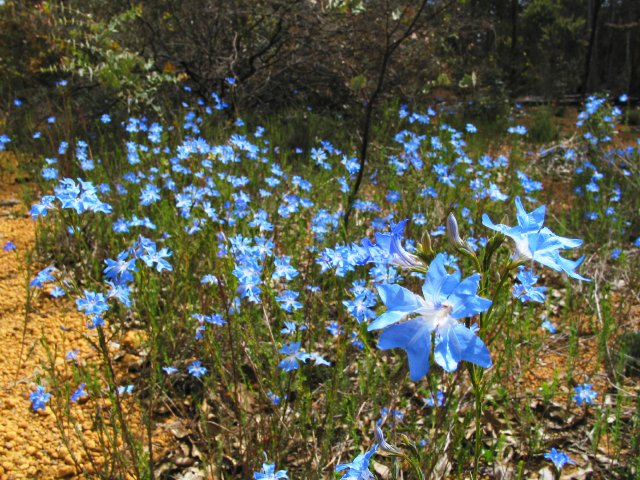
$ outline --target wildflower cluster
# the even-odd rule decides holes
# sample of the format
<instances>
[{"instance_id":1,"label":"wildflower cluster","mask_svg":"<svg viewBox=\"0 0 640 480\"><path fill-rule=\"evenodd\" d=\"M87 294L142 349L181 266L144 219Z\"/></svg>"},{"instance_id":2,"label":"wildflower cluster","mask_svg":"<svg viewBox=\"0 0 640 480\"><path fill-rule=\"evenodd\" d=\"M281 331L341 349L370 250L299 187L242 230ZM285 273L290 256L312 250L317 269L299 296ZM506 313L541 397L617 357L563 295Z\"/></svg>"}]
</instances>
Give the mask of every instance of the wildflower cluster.
<instances>
[{"instance_id":1,"label":"wildflower cluster","mask_svg":"<svg viewBox=\"0 0 640 480\"><path fill-rule=\"evenodd\" d=\"M322 140L306 149L272 144L266 127L236 118L228 122L218 113L228 106L217 95L185 105L182 126L169 126L142 116L116 121L116 115L102 113L99 122L121 134L120 156L107 166L87 140L59 142L56 154L43 162L41 173L49 192L30 208L52 250L50 266L31 276L32 295L52 284L51 296L69 296L86 320L86 339L104 364L92 369L75 347L66 356L74 380L62 398L72 403L95 403L108 411L116 437L127 430L125 399L136 399L141 409L169 403L198 421L192 422L216 440L207 444L209 458L242 458L243 474L253 473L254 480L288 478L288 471L256 460L262 450L278 460L298 456L303 440L318 452L316 461L287 468L311 479L329 464L345 479L373 479L372 458L379 453L398 459L397 468L446 470L435 456L454 458L467 444L469 427L475 423L474 476L481 461L483 409L490 408L487 395L495 392L494 380L514 366L504 364L517 346L532 344L518 336L532 324L559 335L535 334L546 340L559 340L566 328L556 316L554 289L568 279L589 282L589 275L578 272L586 256L575 257L582 240L555 234L571 230L560 222L546 223L547 206L540 201L545 185L539 172L517 162L518 155L469 153L467 146L479 129L467 123L462 131L449 124L443 107L414 112L400 108L398 130L383 159L367 165L366 176L370 189L353 202L352 224L344 226L345 207L361 166L350 147L342 149ZM589 177L580 194L607 199L615 217L623 187L610 182L602 167L585 161L586 151L574 151L576 168ZM127 329L141 333L139 378L113 369L113 353ZM575 405L592 404L597 394L588 383L575 388ZM586 129L607 103L590 100L580 120ZM384 411L374 428L376 442L368 448L359 427ZM515 150L525 143L527 127L513 124L507 131ZM83 178L58 178L58 161L64 156ZM51 395L40 386L31 396L32 409L44 409ZM545 456L560 468L571 461L555 450ZM71 269L54 251L57 246L76 261ZM349 444L351 463L337 460ZM127 453L133 458L145 449L133 444ZM443 427L452 433L447 441L436 438ZM390 430L389 443L383 439L383 424ZM3 250L10 252L16 247L8 241ZM403 388L408 373L412 386Z\"/></svg>"}]
</instances>

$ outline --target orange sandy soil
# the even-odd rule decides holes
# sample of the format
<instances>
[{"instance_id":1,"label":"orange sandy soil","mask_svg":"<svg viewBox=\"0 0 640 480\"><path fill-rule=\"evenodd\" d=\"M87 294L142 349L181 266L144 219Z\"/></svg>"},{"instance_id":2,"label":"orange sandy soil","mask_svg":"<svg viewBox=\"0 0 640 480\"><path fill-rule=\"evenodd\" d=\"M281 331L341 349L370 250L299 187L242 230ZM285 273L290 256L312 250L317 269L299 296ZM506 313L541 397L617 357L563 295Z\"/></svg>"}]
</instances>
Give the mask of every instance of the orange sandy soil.
<instances>
[{"instance_id":1,"label":"orange sandy soil","mask_svg":"<svg viewBox=\"0 0 640 480\"><path fill-rule=\"evenodd\" d=\"M577 326L577 341L575 357L571 355L569 346L570 328L569 322L550 315L550 319L557 328L556 334L551 334L539 327L539 333L543 344L542 349L522 367L522 376L508 388L515 397L525 391L532 394L541 402L544 385L550 385L556 377L559 386L550 401L556 410L564 421L545 431L543 437L545 442L562 446L576 463L575 467L567 464L563 469L562 479L580 479L587 478L595 480L610 478L607 470L633 461L630 450L633 431L630 426L635 408L633 398L640 394L640 388L635 377L624 377L622 385L615 386L607 369L598 348L600 323L596 310L593 314L579 313L575 319ZM615 410L615 394L623 394L628 398L620 412L630 429L622 433L621 448L616 449L607 435L603 434L594 452L589 435L593 433L599 415L598 408ZM624 304L625 315L616 316L616 332L637 331L640 327L640 306L630 298L623 299L620 292L610 292L610 300L615 309ZM572 399L574 395L573 384L590 383L594 391L598 392L594 407L580 408ZM608 343L607 354L612 365L616 361L617 333ZM593 298L584 288L578 295L584 297L585 301L593 304ZM570 425L577 421L584 416L584 423L576 429ZM587 267L581 272L595 281L594 275ZM572 383L568 382L568 371L572 372Z\"/></svg>"},{"instance_id":2,"label":"orange sandy soil","mask_svg":"<svg viewBox=\"0 0 640 480\"><path fill-rule=\"evenodd\" d=\"M32 245L34 240L34 223L17 207L3 207L0 211L0 242L3 246L9 239L17 245L16 252L0 252L0 352L0 410L3 418L0 424L0 479L23 478L62 478L74 476L76 470L73 460L67 452L57 431L54 416L49 408L40 414L30 411L29 395L34 390L42 371L40 363L46 358L39 339L44 333L51 341L60 345L60 349L78 343L79 338L60 328L62 324L81 325L82 320L78 315L72 314L61 316L56 313L59 308L53 300L46 299L44 295L35 301L34 311L25 316L26 278L21 258ZM15 199L18 189L13 186L5 186L0 193L0 201Z\"/></svg>"},{"instance_id":3,"label":"orange sandy soil","mask_svg":"<svg viewBox=\"0 0 640 480\"><path fill-rule=\"evenodd\" d=\"M39 383L48 391L52 390L46 381L47 355L41 339L46 338L54 351L56 369L63 378L69 379L72 371L71 364L63 358L69 350L79 349L78 357L82 362L96 356L81 335L91 334L86 328L84 319L69 299L56 299L50 296L48 287L36 292L28 313L25 302L28 283L43 266L35 265L27 277L24 258L34 243L35 225L22 205L9 205L5 202L20 198L20 187L0 178L0 247L10 240L18 247L10 253L0 249L0 380L0 480L29 479L92 478L101 470L99 438L94 429L92 419L95 414L95 406L89 401L71 405L75 426L60 418L66 436L61 434L52 406L55 399L53 395L45 411L33 412L29 397ZM82 443L73 428L79 429L84 440ZM73 452L72 456L65 445L65 436ZM70 387L72 392L77 386L71 380Z\"/></svg>"}]
</instances>

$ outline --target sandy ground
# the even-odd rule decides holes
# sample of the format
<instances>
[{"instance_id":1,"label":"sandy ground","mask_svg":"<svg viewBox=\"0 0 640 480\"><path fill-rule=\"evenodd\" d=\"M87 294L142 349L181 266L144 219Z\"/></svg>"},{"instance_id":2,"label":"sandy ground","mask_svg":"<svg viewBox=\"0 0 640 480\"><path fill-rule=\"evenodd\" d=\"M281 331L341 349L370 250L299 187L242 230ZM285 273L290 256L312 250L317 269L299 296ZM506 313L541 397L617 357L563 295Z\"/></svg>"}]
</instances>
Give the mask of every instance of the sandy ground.
<instances>
[{"instance_id":1,"label":"sandy ground","mask_svg":"<svg viewBox=\"0 0 640 480\"><path fill-rule=\"evenodd\" d=\"M42 342L44 337L55 350L53 360L59 371L71 372L70 366L63 356L70 350L78 347L80 359L86 353L86 342L81 339L81 334L85 329L83 317L77 313L68 299L55 299L49 295L48 289L35 291L30 310L26 308L26 294L29 281L42 266L35 265L30 273L26 273L24 258L34 242L35 224L20 204L12 205L12 201L19 199L20 189L17 185L3 185L0 189L0 246L11 240L18 248L10 253L0 249L0 413L0 480L17 479L80 478L80 464L87 473L92 471L87 460L92 450L97 451L96 439L92 433L91 412L88 404L74 404L75 413L89 449L79 448L74 435L70 436L71 445L75 445L77 465L68 452L54 414L49 405L45 411L33 412L29 397L39 383L50 390L43 365L47 365L47 354Z\"/></svg>"},{"instance_id":2,"label":"sandy ground","mask_svg":"<svg viewBox=\"0 0 640 480\"><path fill-rule=\"evenodd\" d=\"M53 286L32 290L30 309L26 302L29 281L46 265L34 264L27 273L25 260L35 241L35 224L20 201L22 186L0 176L0 480L27 479L95 478L98 473L106 474L101 462L100 440L93 422L97 414L95 402L82 400L71 404L72 425L64 416L56 417L54 404L67 406L67 396L78 386L72 381L73 368L72 361L64 359L68 351L77 350L77 361L91 364L97 360L96 353L83 336L96 336L96 331L87 329L86 320L77 310L72 300L64 297L57 300L49 294ZM29 397L39 384L53 394L45 411L33 411ZM47 367L53 363L59 376L69 382L70 393L54 392L53 386L47 383ZM154 433L154 450L159 457L164 456L158 451L169 449L172 442L163 425L157 424ZM145 432L141 426L139 411L131 401L123 400L123 406L129 412L130 426L136 433ZM138 359L131 355L125 355L115 366L118 377L127 378L128 358ZM127 332L116 344L118 349L137 341L130 340L134 332ZM16 250L7 252L2 248L9 240L17 246ZM43 339L50 347L48 356Z\"/></svg>"}]
</instances>

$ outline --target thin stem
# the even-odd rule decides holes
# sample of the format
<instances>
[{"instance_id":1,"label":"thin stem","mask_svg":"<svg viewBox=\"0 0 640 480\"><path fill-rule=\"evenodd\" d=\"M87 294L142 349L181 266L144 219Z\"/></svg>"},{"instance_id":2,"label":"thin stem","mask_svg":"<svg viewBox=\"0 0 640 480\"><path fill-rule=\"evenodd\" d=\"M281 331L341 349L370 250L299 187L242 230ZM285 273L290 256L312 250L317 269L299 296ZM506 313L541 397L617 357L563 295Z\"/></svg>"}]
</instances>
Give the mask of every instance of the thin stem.
<instances>
[{"instance_id":1,"label":"thin stem","mask_svg":"<svg viewBox=\"0 0 640 480\"><path fill-rule=\"evenodd\" d=\"M115 374L109 353L104 332L102 327L97 327L100 347L105 363L109 377L109 386L113 391L113 397L115 401L115 409L117 417L123 431L127 445L131 455L136 478L142 478L139 468L138 456L133 439L133 438L123 414L122 405L115 381Z\"/></svg>"}]
</instances>

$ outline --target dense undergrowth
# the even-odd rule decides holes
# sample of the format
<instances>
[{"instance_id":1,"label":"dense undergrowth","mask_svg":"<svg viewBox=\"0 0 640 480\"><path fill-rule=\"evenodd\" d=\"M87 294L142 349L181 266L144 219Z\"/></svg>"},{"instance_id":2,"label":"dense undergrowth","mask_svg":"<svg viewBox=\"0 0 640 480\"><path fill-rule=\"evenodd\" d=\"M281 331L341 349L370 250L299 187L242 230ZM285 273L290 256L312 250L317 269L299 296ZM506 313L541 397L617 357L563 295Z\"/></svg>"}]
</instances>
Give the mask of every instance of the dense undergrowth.
<instances>
[{"instance_id":1,"label":"dense undergrowth","mask_svg":"<svg viewBox=\"0 0 640 480\"><path fill-rule=\"evenodd\" d=\"M599 478L634 478L638 471L638 284L640 144L615 136L625 114L602 98L590 97L571 132L561 131L542 113L530 120L519 107L511 110L499 135L463 121L457 111L444 105L387 113L365 166L364 179L348 225L342 218L359 165L354 157L357 141L334 120L335 137L315 135L319 121L310 111L282 121L230 120L218 98L186 104L180 121L163 125L150 118L115 119L106 114L81 138L58 138L56 118L33 136L28 151L5 137L2 146L24 157L23 167L38 175L42 195L30 210L37 222L37 256L45 268L33 277L31 294L68 297L87 316L86 344L67 354L50 345L51 364L33 397L33 409L49 405L63 421L65 435L74 436L74 402L88 402L95 410L94 424L100 435L104 461L97 469L106 478L179 476L181 467L153 454L155 427L168 418L182 419L197 450L196 466L214 478L480 478L530 478L543 467L591 471ZM141 338L136 369L119 368L110 346L132 330ZM67 356L67 368L55 367L55 354ZM140 414L146 431L135 428L131 416ZM49 151L34 162L31 151ZM560 348L564 365L554 365Z\"/></svg>"}]
</instances>

